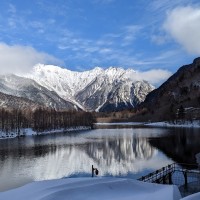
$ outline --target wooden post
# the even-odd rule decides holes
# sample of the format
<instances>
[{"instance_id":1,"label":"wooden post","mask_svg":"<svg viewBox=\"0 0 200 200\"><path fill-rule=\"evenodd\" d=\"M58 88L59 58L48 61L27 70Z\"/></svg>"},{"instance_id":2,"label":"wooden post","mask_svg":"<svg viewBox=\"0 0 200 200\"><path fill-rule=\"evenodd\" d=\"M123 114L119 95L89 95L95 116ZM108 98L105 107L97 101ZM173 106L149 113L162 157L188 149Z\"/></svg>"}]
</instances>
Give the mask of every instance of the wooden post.
<instances>
[{"instance_id":1,"label":"wooden post","mask_svg":"<svg viewBox=\"0 0 200 200\"><path fill-rule=\"evenodd\" d=\"M163 175L163 184L166 184L166 176Z\"/></svg>"},{"instance_id":2,"label":"wooden post","mask_svg":"<svg viewBox=\"0 0 200 200\"><path fill-rule=\"evenodd\" d=\"M94 168L92 164L92 177L94 177Z\"/></svg>"},{"instance_id":3,"label":"wooden post","mask_svg":"<svg viewBox=\"0 0 200 200\"><path fill-rule=\"evenodd\" d=\"M172 184L172 173L169 173L169 184Z\"/></svg>"},{"instance_id":4,"label":"wooden post","mask_svg":"<svg viewBox=\"0 0 200 200\"><path fill-rule=\"evenodd\" d=\"M184 186L185 185L186 188L188 183L187 176L187 171L186 169L183 173L185 182Z\"/></svg>"}]
</instances>

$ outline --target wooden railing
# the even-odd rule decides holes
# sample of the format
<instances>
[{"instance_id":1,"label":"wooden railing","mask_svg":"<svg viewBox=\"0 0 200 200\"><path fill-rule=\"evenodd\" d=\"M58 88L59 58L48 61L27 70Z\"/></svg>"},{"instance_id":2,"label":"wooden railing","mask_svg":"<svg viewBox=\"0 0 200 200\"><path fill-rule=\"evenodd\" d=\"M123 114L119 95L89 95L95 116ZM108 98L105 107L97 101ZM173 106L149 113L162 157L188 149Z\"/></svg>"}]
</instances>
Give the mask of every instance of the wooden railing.
<instances>
[{"instance_id":1,"label":"wooden railing","mask_svg":"<svg viewBox=\"0 0 200 200\"><path fill-rule=\"evenodd\" d=\"M167 167L162 167L162 168L151 173L138 179L138 180L146 182L156 183L169 184L173 184L172 180L172 176L174 172L178 171L183 173L185 185L187 185L188 181L188 173L200 174L200 170L198 169L198 165L192 164L186 164L182 163L176 164L178 163L172 163L172 164L165 166Z\"/></svg>"}]
</instances>

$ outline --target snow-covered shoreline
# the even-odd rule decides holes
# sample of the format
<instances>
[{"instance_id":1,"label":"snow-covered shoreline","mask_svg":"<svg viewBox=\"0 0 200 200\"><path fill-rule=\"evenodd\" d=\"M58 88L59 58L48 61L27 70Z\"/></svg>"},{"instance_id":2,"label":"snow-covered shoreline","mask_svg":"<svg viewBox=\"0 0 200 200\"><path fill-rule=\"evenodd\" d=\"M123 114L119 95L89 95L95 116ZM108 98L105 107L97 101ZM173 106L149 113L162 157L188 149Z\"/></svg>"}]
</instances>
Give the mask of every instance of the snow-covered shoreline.
<instances>
[{"instance_id":1,"label":"snow-covered shoreline","mask_svg":"<svg viewBox=\"0 0 200 200\"><path fill-rule=\"evenodd\" d=\"M192 121L179 121L175 123L176 122L169 122L167 121L146 123L144 122L123 122L103 123L96 123L93 125L102 126L117 126L115 125L124 126L131 126L158 127L173 127L192 128L200 128L200 120L196 120ZM7 133L5 132L0 131L0 139L6 139L20 137L26 136L43 135L56 133L71 132L78 131L89 130L92 128L89 126L80 126L76 127L70 127L66 129L59 129L43 131L41 132L33 131L32 128L27 128L20 130L20 134L15 133L17 132L12 131Z\"/></svg>"},{"instance_id":2,"label":"snow-covered shoreline","mask_svg":"<svg viewBox=\"0 0 200 200\"><path fill-rule=\"evenodd\" d=\"M149 126L154 127L175 127L192 128L200 128L200 120L195 120L193 121L183 121L171 122L167 121L157 122L120 122L104 123L95 123L95 125L100 126L117 126L115 125L124 126L138 126L145 127Z\"/></svg>"},{"instance_id":3,"label":"snow-covered shoreline","mask_svg":"<svg viewBox=\"0 0 200 200\"><path fill-rule=\"evenodd\" d=\"M26 136L43 135L58 133L69 132L73 132L80 131L89 130L92 128L88 126L80 126L78 127L72 127L65 129L61 128L63 129L58 129L45 131L41 132L33 131L32 128L30 128L22 129L20 134L18 134L15 132L11 132L7 133L3 132L0 132L0 139L6 139L20 137Z\"/></svg>"},{"instance_id":4,"label":"snow-covered shoreline","mask_svg":"<svg viewBox=\"0 0 200 200\"><path fill-rule=\"evenodd\" d=\"M195 121L190 122L192 121L181 121L174 123L165 121L161 122L157 122L147 123L143 124L146 126L157 127L175 127L190 128L200 128L200 121L198 120L193 120Z\"/></svg>"},{"instance_id":5,"label":"snow-covered shoreline","mask_svg":"<svg viewBox=\"0 0 200 200\"><path fill-rule=\"evenodd\" d=\"M95 125L103 125L101 126L107 125L111 126L120 125L129 125L131 126L134 125L132 126L137 125L142 125L145 123L143 122L114 122L110 123L104 122L97 122L99 123L95 123Z\"/></svg>"}]
</instances>

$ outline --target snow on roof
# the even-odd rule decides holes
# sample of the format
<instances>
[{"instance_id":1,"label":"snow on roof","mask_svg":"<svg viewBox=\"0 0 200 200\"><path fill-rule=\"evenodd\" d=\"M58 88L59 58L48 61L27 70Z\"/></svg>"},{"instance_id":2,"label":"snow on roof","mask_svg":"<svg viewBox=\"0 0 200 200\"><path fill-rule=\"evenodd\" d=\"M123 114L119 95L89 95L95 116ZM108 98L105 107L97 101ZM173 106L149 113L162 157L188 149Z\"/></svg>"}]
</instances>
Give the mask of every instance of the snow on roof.
<instances>
[{"instance_id":1,"label":"snow on roof","mask_svg":"<svg viewBox=\"0 0 200 200\"><path fill-rule=\"evenodd\" d=\"M108 178L69 178L57 180L34 182L26 185L15 189L0 193L0 200L13 200L13 198L16 200L62 200L66 199L73 200L109 200L152 200L177 200L181 199L181 196L177 186L171 185L166 185L156 184L141 182L136 180L123 178Z\"/></svg>"}]
</instances>

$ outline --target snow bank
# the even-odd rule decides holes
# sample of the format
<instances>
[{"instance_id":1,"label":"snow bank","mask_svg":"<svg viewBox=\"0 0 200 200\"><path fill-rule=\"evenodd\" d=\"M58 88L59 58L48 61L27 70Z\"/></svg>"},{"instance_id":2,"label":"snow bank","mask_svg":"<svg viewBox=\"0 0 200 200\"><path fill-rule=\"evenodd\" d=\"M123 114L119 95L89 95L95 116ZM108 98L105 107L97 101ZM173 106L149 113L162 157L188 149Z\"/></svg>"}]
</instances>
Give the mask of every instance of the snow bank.
<instances>
[{"instance_id":1,"label":"snow bank","mask_svg":"<svg viewBox=\"0 0 200 200\"><path fill-rule=\"evenodd\" d=\"M95 123L95 125L107 125L111 126L118 125L131 125L129 126L134 125L132 126L136 125L140 125L156 127L177 127L194 128L200 128L200 121L198 120L194 120L193 122L189 121L179 121L176 123L171 123L166 121L160 122L144 123L146 122L125 122L109 123Z\"/></svg>"},{"instance_id":2,"label":"snow bank","mask_svg":"<svg viewBox=\"0 0 200 200\"><path fill-rule=\"evenodd\" d=\"M163 122L158 122L143 124L146 126L161 127L178 127L193 128L200 128L200 121L196 120L192 122L188 121L175 123Z\"/></svg>"},{"instance_id":3,"label":"snow bank","mask_svg":"<svg viewBox=\"0 0 200 200\"><path fill-rule=\"evenodd\" d=\"M98 122L100 123L95 123L95 125L107 125L111 126L114 125L112 126L117 125L131 125L129 126L134 125L142 125L145 123L143 122L120 122L106 123L102 123Z\"/></svg>"},{"instance_id":4,"label":"snow bank","mask_svg":"<svg viewBox=\"0 0 200 200\"><path fill-rule=\"evenodd\" d=\"M19 135L15 132L11 132L7 133L0 131L0 139L17 138L15 137L22 136L26 136L39 135L43 135L56 133L69 132L77 131L88 130L92 128L88 126L80 126L78 127L70 127L66 129L58 129L46 131L40 132L33 131L32 128L28 128L22 129L20 135Z\"/></svg>"},{"instance_id":5,"label":"snow bank","mask_svg":"<svg viewBox=\"0 0 200 200\"><path fill-rule=\"evenodd\" d=\"M72 127L65 129L61 128L63 129L58 129L46 131L40 132L33 131L31 128L27 129L24 130L26 136L27 135L42 135L56 133L69 132L78 131L91 129L91 127L84 126L80 126L78 127Z\"/></svg>"},{"instance_id":6,"label":"snow bank","mask_svg":"<svg viewBox=\"0 0 200 200\"><path fill-rule=\"evenodd\" d=\"M64 200L68 199L73 200L80 200L84 199L91 200L129 200L145 200L149 199L156 200L180 200L181 196L177 186L156 184L141 182L136 180L121 178L107 178L68 178L64 179L47 181L35 182L31 183L19 188L0 193L0 200L13 200L13 198L16 200Z\"/></svg>"},{"instance_id":7,"label":"snow bank","mask_svg":"<svg viewBox=\"0 0 200 200\"><path fill-rule=\"evenodd\" d=\"M193 194L186 197L181 200L200 200L200 192Z\"/></svg>"}]
</instances>

